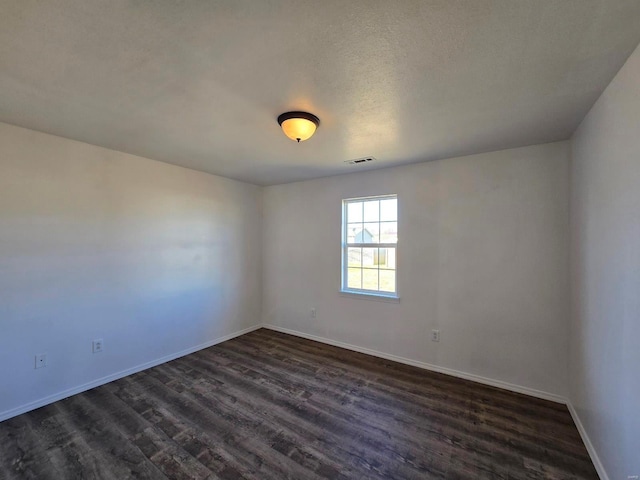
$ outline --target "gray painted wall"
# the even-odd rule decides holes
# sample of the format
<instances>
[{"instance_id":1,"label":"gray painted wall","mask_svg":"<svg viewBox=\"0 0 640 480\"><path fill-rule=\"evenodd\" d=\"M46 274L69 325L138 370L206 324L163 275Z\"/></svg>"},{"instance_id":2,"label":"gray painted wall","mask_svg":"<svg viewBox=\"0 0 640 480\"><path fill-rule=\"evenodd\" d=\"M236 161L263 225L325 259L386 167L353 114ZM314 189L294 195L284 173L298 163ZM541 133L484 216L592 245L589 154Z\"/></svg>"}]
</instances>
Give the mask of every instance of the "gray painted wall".
<instances>
[{"instance_id":1,"label":"gray painted wall","mask_svg":"<svg viewBox=\"0 0 640 480\"><path fill-rule=\"evenodd\" d=\"M261 188L182 168L0 123L0 379L0 418L24 405L131 368L194 347L260 322L261 294ZM34 370L34 355L45 352L48 356L48 367ZM96 338L104 338L105 352L92 355L92 342Z\"/></svg>"},{"instance_id":2,"label":"gray painted wall","mask_svg":"<svg viewBox=\"0 0 640 480\"><path fill-rule=\"evenodd\" d=\"M571 259L572 311L570 371L571 385L570 398L592 443L611 479L625 479L631 475L640 475L640 156L640 49L637 49L594 106L572 138L571 201Z\"/></svg>"},{"instance_id":3,"label":"gray painted wall","mask_svg":"<svg viewBox=\"0 0 640 480\"><path fill-rule=\"evenodd\" d=\"M274 325L429 364L558 395L567 395L568 305L568 143L561 142L368 172L268 187L264 192L263 322ZM399 304L340 296L341 202L344 198L397 193L399 214L398 273ZM441 330L441 342L430 342L430 331L436 328ZM310 318L310 308L317 307L317 319Z\"/></svg>"}]
</instances>

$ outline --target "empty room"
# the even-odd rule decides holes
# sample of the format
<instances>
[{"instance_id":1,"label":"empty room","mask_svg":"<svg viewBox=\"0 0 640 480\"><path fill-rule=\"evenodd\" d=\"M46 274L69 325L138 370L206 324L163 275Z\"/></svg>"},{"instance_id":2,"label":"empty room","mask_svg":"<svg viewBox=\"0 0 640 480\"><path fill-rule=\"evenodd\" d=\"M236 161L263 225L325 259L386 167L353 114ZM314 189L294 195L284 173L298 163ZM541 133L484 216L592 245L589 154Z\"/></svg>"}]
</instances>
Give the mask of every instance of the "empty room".
<instances>
[{"instance_id":1,"label":"empty room","mask_svg":"<svg viewBox=\"0 0 640 480\"><path fill-rule=\"evenodd\" d=\"M640 480L640 0L0 0L0 479L200 479L367 479Z\"/></svg>"}]
</instances>

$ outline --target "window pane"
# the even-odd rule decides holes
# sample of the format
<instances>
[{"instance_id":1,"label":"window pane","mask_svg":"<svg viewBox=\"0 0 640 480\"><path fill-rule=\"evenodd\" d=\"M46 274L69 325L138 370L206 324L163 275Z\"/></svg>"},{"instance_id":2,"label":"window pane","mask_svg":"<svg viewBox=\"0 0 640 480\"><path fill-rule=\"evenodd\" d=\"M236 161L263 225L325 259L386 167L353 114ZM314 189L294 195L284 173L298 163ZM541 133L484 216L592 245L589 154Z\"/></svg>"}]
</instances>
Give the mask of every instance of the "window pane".
<instances>
[{"instance_id":1,"label":"window pane","mask_svg":"<svg viewBox=\"0 0 640 480\"><path fill-rule=\"evenodd\" d=\"M362 251L362 265L365 267L371 267L371 268L375 267L375 255L378 249L376 248L363 248Z\"/></svg>"},{"instance_id":2,"label":"window pane","mask_svg":"<svg viewBox=\"0 0 640 480\"><path fill-rule=\"evenodd\" d=\"M348 272L347 285L348 288L352 288L361 289L362 287L361 276L362 278L362 270L358 268L348 268Z\"/></svg>"},{"instance_id":3,"label":"window pane","mask_svg":"<svg viewBox=\"0 0 640 480\"><path fill-rule=\"evenodd\" d=\"M364 228L362 223L351 223L347 225L347 230L346 234L347 238L347 243L355 243L357 242L356 238L358 235Z\"/></svg>"},{"instance_id":4,"label":"window pane","mask_svg":"<svg viewBox=\"0 0 640 480\"><path fill-rule=\"evenodd\" d=\"M380 221L397 221L397 199L392 199L380 200Z\"/></svg>"},{"instance_id":5,"label":"window pane","mask_svg":"<svg viewBox=\"0 0 640 480\"><path fill-rule=\"evenodd\" d=\"M385 267L387 263L387 249L385 248L378 248L374 253L374 264L378 266L380 268L385 268Z\"/></svg>"},{"instance_id":6,"label":"window pane","mask_svg":"<svg viewBox=\"0 0 640 480\"><path fill-rule=\"evenodd\" d=\"M384 255L385 264L380 263L379 266L380 269L388 269L395 270L396 266L396 248L388 248L382 249L381 247L380 251L385 250L384 254L379 253L379 258Z\"/></svg>"},{"instance_id":7,"label":"window pane","mask_svg":"<svg viewBox=\"0 0 640 480\"><path fill-rule=\"evenodd\" d=\"M362 287L363 289L372 290L378 290L378 269L366 269L366 268L361 271L363 272Z\"/></svg>"},{"instance_id":8,"label":"window pane","mask_svg":"<svg viewBox=\"0 0 640 480\"><path fill-rule=\"evenodd\" d=\"M395 270L379 270L379 278L380 286L378 290L388 292L396 292Z\"/></svg>"},{"instance_id":9,"label":"window pane","mask_svg":"<svg viewBox=\"0 0 640 480\"><path fill-rule=\"evenodd\" d=\"M380 243L397 243L397 222L382 222L378 225L380 225Z\"/></svg>"},{"instance_id":10,"label":"window pane","mask_svg":"<svg viewBox=\"0 0 640 480\"><path fill-rule=\"evenodd\" d=\"M361 267L362 263L362 248L348 248L348 267Z\"/></svg>"},{"instance_id":11,"label":"window pane","mask_svg":"<svg viewBox=\"0 0 640 480\"><path fill-rule=\"evenodd\" d=\"M347 222L351 223L352 222L362 222L363 220L362 216L363 208L363 202L348 202L347 205Z\"/></svg>"},{"instance_id":12,"label":"window pane","mask_svg":"<svg viewBox=\"0 0 640 480\"><path fill-rule=\"evenodd\" d=\"M379 208L380 200L373 200L371 201L364 201L364 216L363 220L366 222L379 222Z\"/></svg>"},{"instance_id":13,"label":"window pane","mask_svg":"<svg viewBox=\"0 0 640 480\"><path fill-rule=\"evenodd\" d=\"M366 223L362 225L364 227L361 235L359 236L360 240L357 237L356 242L365 243L379 243L380 225L379 223Z\"/></svg>"}]
</instances>

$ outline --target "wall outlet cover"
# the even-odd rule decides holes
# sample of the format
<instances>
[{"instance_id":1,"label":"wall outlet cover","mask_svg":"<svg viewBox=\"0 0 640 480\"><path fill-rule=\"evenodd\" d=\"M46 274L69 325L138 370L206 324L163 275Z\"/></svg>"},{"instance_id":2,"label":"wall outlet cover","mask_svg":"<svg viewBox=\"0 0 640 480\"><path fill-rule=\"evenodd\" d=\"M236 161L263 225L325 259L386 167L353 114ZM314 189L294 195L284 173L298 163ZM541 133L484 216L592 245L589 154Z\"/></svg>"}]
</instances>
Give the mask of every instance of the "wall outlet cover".
<instances>
[{"instance_id":1,"label":"wall outlet cover","mask_svg":"<svg viewBox=\"0 0 640 480\"><path fill-rule=\"evenodd\" d=\"M92 349L93 353L99 353L103 351L104 347L104 343L103 339L94 339L92 345Z\"/></svg>"},{"instance_id":2,"label":"wall outlet cover","mask_svg":"<svg viewBox=\"0 0 640 480\"><path fill-rule=\"evenodd\" d=\"M35 355L35 369L43 368L47 366L47 354L45 353L41 353L43 354L39 354Z\"/></svg>"}]
</instances>

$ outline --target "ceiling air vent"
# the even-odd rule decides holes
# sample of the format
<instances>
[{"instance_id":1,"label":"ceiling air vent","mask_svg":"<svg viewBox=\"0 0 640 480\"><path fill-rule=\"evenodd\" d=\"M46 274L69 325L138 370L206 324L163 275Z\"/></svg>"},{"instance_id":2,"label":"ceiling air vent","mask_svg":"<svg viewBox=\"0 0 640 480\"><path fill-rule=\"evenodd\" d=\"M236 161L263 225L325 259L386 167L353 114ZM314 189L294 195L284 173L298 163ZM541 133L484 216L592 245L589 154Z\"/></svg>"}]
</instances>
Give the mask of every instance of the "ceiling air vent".
<instances>
[{"instance_id":1,"label":"ceiling air vent","mask_svg":"<svg viewBox=\"0 0 640 480\"><path fill-rule=\"evenodd\" d=\"M343 163L345 163L353 165L358 164L362 164L368 162L374 161L376 159L373 157L364 157L362 158L355 159L351 160L348 160Z\"/></svg>"}]
</instances>

